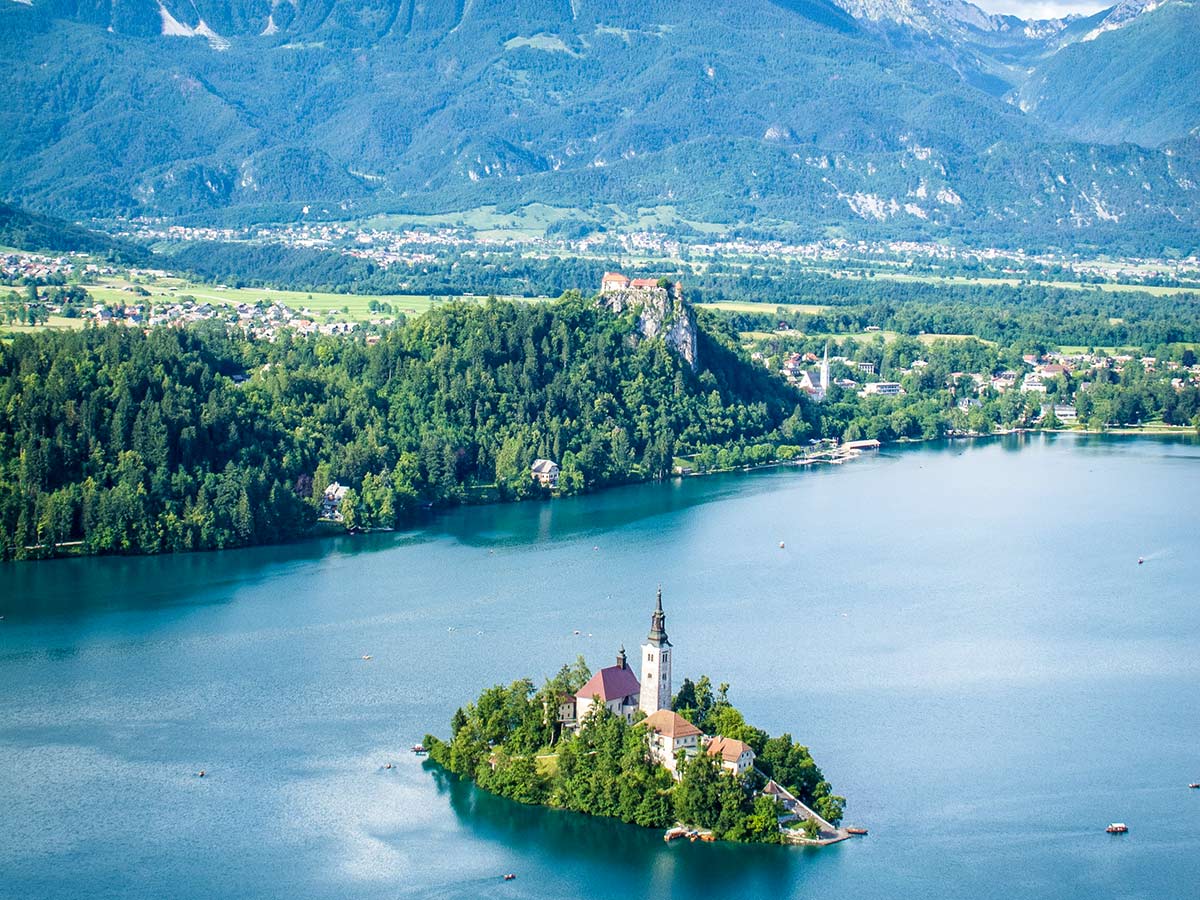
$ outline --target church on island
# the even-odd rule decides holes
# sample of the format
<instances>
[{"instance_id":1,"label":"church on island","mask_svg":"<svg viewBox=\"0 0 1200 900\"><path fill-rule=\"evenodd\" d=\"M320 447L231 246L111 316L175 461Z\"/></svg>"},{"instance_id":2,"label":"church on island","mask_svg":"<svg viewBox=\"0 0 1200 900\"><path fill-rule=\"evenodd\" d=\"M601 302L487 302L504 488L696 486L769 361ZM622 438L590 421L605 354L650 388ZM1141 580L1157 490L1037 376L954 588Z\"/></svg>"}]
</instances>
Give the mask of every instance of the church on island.
<instances>
[{"instance_id":1,"label":"church on island","mask_svg":"<svg viewBox=\"0 0 1200 900\"><path fill-rule=\"evenodd\" d=\"M651 752L656 761L678 778L678 759L681 752L688 758L703 752L719 758L723 767L733 774L741 775L753 766L754 750L744 742L719 736L706 736L695 726L672 710L673 686L672 675L673 647L667 635L660 587L648 635L640 650L640 679L635 675L623 646L618 652L615 665L599 669L574 696L568 695L559 699L558 722L564 729L579 730L595 704L602 704L613 714L649 729Z\"/></svg>"}]
</instances>

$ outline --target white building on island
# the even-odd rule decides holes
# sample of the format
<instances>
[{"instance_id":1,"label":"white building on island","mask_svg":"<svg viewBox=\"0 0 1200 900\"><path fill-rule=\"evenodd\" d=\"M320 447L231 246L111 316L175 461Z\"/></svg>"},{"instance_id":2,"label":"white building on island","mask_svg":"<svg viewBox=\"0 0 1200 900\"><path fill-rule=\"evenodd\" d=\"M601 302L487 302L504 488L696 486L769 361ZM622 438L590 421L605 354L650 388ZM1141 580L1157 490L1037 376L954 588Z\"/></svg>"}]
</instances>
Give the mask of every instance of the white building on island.
<instances>
[{"instance_id":1,"label":"white building on island","mask_svg":"<svg viewBox=\"0 0 1200 900\"><path fill-rule=\"evenodd\" d=\"M740 776L753 767L755 756L753 749L743 741L719 736L715 736L707 743L706 751L710 756L714 756L720 759L722 767L733 774Z\"/></svg>"},{"instance_id":2,"label":"white building on island","mask_svg":"<svg viewBox=\"0 0 1200 900\"><path fill-rule=\"evenodd\" d=\"M671 710L663 709L654 713L639 723L650 730L650 752L654 759L678 778L678 756L681 751L689 758L699 754L702 733L696 726Z\"/></svg>"}]
</instances>

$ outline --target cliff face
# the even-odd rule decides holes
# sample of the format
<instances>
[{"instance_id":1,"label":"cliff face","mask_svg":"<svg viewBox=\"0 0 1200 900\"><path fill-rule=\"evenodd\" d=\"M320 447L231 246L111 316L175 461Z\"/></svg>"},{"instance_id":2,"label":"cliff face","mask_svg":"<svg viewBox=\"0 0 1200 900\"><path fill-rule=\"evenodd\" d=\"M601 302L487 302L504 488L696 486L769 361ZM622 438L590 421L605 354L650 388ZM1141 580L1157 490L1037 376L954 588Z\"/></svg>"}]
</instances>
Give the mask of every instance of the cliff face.
<instances>
[{"instance_id":1,"label":"cliff face","mask_svg":"<svg viewBox=\"0 0 1200 900\"><path fill-rule=\"evenodd\" d=\"M677 282L669 287L637 288L604 291L600 294L599 301L602 306L617 314L632 308L639 308L639 331L643 337L650 339L662 335L667 345L677 353L695 370L698 364L697 327L694 312L683 298L682 285Z\"/></svg>"}]
</instances>

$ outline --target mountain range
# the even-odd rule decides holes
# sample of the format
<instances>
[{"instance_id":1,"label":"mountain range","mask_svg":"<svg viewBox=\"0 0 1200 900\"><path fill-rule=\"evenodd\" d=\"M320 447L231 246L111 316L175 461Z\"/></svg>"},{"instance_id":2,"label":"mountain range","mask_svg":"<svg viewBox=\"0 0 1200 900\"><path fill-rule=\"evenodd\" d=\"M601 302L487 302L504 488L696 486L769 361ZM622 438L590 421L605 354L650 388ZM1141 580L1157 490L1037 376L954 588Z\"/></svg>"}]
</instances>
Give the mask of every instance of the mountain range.
<instances>
[{"instance_id":1,"label":"mountain range","mask_svg":"<svg viewBox=\"0 0 1200 900\"><path fill-rule=\"evenodd\" d=\"M164 216L193 221L294 219L309 211L346 218L381 211L433 212L540 202L599 214L609 208L670 207L683 219L833 233L1190 251L1200 230L1200 106L1196 54L1184 51L1200 30L1200 15L1190 0L1128 1L1090 17L1034 22L989 14L961 0L604 0L0 0L0 35L11 50L0 81L0 198L73 217Z\"/></svg>"}]
</instances>

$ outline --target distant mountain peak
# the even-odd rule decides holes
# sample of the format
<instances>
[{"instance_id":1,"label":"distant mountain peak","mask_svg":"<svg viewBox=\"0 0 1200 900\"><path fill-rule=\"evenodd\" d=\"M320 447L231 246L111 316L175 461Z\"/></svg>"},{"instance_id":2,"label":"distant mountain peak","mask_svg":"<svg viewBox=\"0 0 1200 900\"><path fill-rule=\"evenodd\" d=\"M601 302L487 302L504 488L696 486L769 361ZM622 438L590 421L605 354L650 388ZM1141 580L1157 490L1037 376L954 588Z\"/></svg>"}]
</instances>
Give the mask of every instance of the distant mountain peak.
<instances>
[{"instance_id":1,"label":"distant mountain peak","mask_svg":"<svg viewBox=\"0 0 1200 900\"><path fill-rule=\"evenodd\" d=\"M1117 5L1113 7L1104 14L1100 24L1080 39L1085 42L1094 40L1104 33L1124 27L1142 15L1154 11L1170 0L1122 0Z\"/></svg>"},{"instance_id":2,"label":"distant mountain peak","mask_svg":"<svg viewBox=\"0 0 1200 900\"><path fill-rule=\"evenodd\" d=\"M1008 17L989 14L979 7L965 0L835 0L839 5L857 19L875 23L890 23L931 34L941 31L946 24L982 32L1007 31L1010 27L1010 21Z\"/></svg>"}]
</instances>

